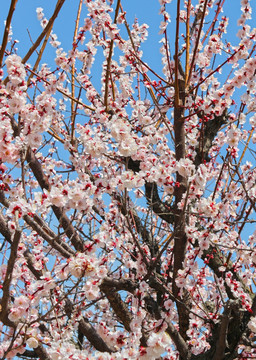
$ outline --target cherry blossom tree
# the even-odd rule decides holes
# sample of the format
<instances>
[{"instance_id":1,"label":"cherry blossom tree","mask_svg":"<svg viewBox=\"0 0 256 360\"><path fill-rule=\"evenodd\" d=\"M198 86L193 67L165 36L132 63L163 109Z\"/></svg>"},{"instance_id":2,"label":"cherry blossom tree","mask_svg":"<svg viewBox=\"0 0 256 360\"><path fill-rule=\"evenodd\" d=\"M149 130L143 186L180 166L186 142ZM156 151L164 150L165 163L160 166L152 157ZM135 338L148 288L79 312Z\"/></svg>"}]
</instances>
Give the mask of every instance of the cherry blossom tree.
<instances>
[{"instance_id":1,"label":"cherry blossom tree","mask_svg":"<svg viewBox=\"0 0 256 360\"><path fill-rule=\"evenodd\" d=\"M223 360L256 358L256 234L255 227L256 171L255 167L256 119L256 31L251 21L253 11L249 0L241 0L236 34L229 34L230 23L237 20L225 16L225 0L159 0L159 22L161 38L160 47L152 50L152 58L160 52L162 62L156 70L144 59L143 47L148 35L148 26L138 20L128 23L129 2L108 0L73 1L77 9L73 41L68 52L64 50L54 31L55 18L60 17L64 0L58 0L52 16L47 19L42 8L37 8L36 14L42 29L22 58L19 54L23 44L17 44L10 31L17 0L12 0L6 20L0 54L0 231L1 235L0 294L0 359L83 360L138 359ZM48 58L48 51L51 47L56 52L55 59ZM102 57L101 68L93 66Z\"/></svg>"}]
</instances>

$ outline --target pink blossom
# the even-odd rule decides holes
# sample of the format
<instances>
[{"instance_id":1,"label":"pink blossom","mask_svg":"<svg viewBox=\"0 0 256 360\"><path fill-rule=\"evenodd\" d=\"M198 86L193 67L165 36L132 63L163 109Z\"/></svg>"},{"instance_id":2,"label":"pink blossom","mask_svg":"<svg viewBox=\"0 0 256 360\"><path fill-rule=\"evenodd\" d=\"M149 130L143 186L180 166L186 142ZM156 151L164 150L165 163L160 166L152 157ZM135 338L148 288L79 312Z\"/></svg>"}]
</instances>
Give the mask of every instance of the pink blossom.
<instances>
[{"instance_id":1,"label":"pink blossom","mask_svg":"<svg viewBox=\"0 0 256 360\"><path fill-rule=\"evenodd\" d=\"M78 253L76 257L71 259L69 262L69 270L72 276L79 277L83 275L93 275L95 271L95 267L96 265L94 259L91 257L81 253Z\"/></svg>"},{"instance_id":2,"label":"pink blossom","mask_svg":"<svg viewBox=\"0 0 256 360\"><path fill-rule=\"evenodd\" d=\"M31 337L27 339L26 344L31 348L37 348L38 346L38 340L36 338L32 337Z\"/></svg>"},{"instance_id":3,"label":"pink blossom","mask_svg":"<svg viewBox=\"0 0 256 360\"><path fill-rule=\"evenodd\" d=\"M19 307L15 308L11 308L10 311L10 312L8 316L9 320L14 321L12 322L17 322L23 317L24 313L24 312L23 308Z\"/></svg>"},{"instance_id":4,"label":"pink blossom","mask_svg":"<svg viewBox=\"0 0 256 360\"><path fill-rule=\"evenodd\" d=\"M8 56L5 62L6 64L9 77L13 85L17 86L17 85L21 84L23 80L25 80L26 73L25 70L24 66L21 61L22 59L17 55L13 54Z\"/></svg>"}]
</instances>

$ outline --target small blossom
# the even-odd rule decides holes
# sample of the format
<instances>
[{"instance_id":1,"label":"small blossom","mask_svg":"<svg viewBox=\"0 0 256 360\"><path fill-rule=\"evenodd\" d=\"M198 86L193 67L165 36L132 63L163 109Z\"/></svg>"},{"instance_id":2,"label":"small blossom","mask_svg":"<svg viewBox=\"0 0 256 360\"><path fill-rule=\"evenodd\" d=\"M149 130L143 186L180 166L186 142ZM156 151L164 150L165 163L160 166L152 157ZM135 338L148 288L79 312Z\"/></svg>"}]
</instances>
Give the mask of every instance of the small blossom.
<instances>
[{"instance_id":1,"label":"small blossom","mask_svg":"<svg viewBox=\"0 0 256 360\"><path fill-rule=\"evenodd\" d=\"M31 348L37 348L38 346L38 340L36 338L32 337L31 337L27 339L26 344Z\"/></svg>"}]
</instances>

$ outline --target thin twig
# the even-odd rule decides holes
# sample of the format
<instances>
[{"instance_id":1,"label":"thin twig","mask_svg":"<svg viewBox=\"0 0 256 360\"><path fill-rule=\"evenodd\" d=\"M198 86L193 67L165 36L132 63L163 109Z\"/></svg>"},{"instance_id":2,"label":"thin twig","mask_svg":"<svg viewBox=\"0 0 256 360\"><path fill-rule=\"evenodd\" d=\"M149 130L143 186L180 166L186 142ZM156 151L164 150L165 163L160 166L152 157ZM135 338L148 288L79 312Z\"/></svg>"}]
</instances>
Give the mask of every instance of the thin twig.
<instances>
[{"instance_id":1,"label":"thin twig","mask_svg":"<svg viewBox=\"0 0 256 360\"><path fill-rule=\"evenodd\" d=\"M74 141L75 141L74 137L75 129L75 101L73 100L75 97L75 63L72 63L71 72L71 78L72 76L71 85L71 94L72 98L71 103L71 144L74 145ZM75 51L75 41L77 37L78 29L81 13L82 6L83 0L80 0L80 1L77 13L76 21L73 39L73 48Z\"/></svg>"},{"instance_id":2,"label":"thin twig","mask_svg":"<svg viewBox=\"0 0 256 360\"><path fill-rule=\"evenodd\" d=\"M190 69L187 81L188 84L191 78L194 65L196 57L199 44L201 34L203 26L203 24L205 16L207 4L208 0L205 0L204 5L203 12L202 12L200 24L198 34L196 41L195 47L193 53L193 57L191 62Z\"/></svg>"},{"instance_id":3,"label":"thin twig","mask_svg":"<svg viewBox=\"0 0 256 360\"><path fill-rule=\"evenodd\" d=\"M72 100L78 104L89 110L94 111L95 111L95 109L83 103L77 99L73 98L72 96L67 93L64 92L64 91L57 87L56 90L66 97ZM38 76L34 71L28 68L26 69L36 76L41 80L47 84L48 85L50 85L50 82L43 78Z\"/></svg>"},{"instance_id":4,"label":"thin twig","mask_svg":"<svg viewBox=\"0 0 256 360\"><path fill-rule=\"evenodd\" d=\"M210 77L215 73L217 72L227 63L239 52L242 47L241 45L233 54L222 63L214 70L210 73L204 78L196 85L190 89L191 94L195 89L196 89ZM191 67L190 70L191 72Z\"/></svg>"},{"instance_id":5,"label":"thin twig","mask_svg":"<svg viewBox=\"0 0 256 360\"><path fill-rule=\"evenodd\" d=\"M22 60L22 63L25 64L37 48L40 44L43 39L46 35L57 17L65 1L66 0L59 0L56 6L53 14L46 26L41 33L35 42L29 50ZM3 83L6 85L9 79L10 78L6 77Z\"/></svg>"},{"instance_id":6,"label":"thin twig","mask_svg":"<svg viewBox=\"0 0 256 360\"><path fill-rule=\"evenodd\" d=\"M212 21L210 26L203 38L202 43L203 44L207 37L211 29L212 29L216 22L220 13L223 9L224 4L225 0L222 0L222 3L220 3L220 0L217 5L218 7L216 11L215 17L214 17L213 21Z\"/></svg>"},{"instance_id":7,"label":"thin twig","mask_svg":"<svg viewBox=\"0 0 256 360\"><path fill-rule=\"evenodd\" d=\"M49 38L52 30L53 24L52 22L52 26L48 29L48 32L47 32L43 43L38 54L37 60L36 61L33 67L33 71L36 72L37 69L41 60L42 56L47 44ZM30 84L30 81L33 75L31 71L27 81L27 86L31 85Z\"/></svg>"},{"instance_id":8,"label":"thin twig","mask_svg":"<svg viewBox=\"0 0 256 360\"><path fill-rule=\"evenodd\" d=\"M108 86L110 75L110 71L111 61L113 50L114 41L112 38L110 45L108 58L107 63L106 75L105 84L105 88L104 103L106 110L107 113L108 111ZM116 24L117 20L118 13L120 5L121 0L118 0L117 3L116 7L114 20L114 24Z\"/></svg>"},{"instance_id":9,"label":"thin twig","mask_svg":"<svg viewBox=\"0 0 256 360\"><path fill-rule=\"evenodd\" d=\"M9 10L8 16L6 22L3 38L1 47L0 52L0 68L2 65L2 63L5 51L8 41L8 37L11 25L11 22L13 14L15 10L16 5L18 0L12 0Z\"/></svg>"},{"instance_id":10,"label":"thin twig","mask_svg":"<svg viewBox=\"0 0 256 360\"><path fill-rule=\"evenodd\" d=\"M179 25L180 7L180 0L177 1L177 6L176 25L175 46L175 53L174 57L175 61L175 108L178 108L179 106L179 85L178 68L179 44Z\"/></svg>"},{"instance_id":11,"label":"thin twig","mask_svg":"<svg viewBox=\"0 0 256 360\"><path fill-rule=\"evenodd\" d=\"M186 29L186 56L185 73L185 88L187 87L188 83L189 65L189 60L190 42L190 16L191 4L191 0L188 0L187 9Z\"/></svg>"},{"instance_id":12,"label":"thin twig","mask_svg":"<svg viewBox=\"0 0 256 360\"><path fill-rule=\"evenodd\" d=\"M30 57L40 44L43 39L48 32L58 15L65 1L66 0L59 0L56 6L53 14L46 26L43 30L42 32L37 39L34 44L29 50L22 60L22 63L25 64Z\"/></svg>"}]
</instances>

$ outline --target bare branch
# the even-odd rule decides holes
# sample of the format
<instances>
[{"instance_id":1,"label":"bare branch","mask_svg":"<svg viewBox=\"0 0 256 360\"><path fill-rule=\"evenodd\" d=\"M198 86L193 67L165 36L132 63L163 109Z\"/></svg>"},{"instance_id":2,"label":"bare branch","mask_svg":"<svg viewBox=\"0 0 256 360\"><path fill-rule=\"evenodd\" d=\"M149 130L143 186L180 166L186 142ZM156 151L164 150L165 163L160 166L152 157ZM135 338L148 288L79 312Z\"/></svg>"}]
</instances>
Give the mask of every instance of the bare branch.
<instances>
[{"instance_id":1,"label":"bare branch","mask_svg":"<svg viewBox=\"0 0 256 360\"><path fill-rule=\"evenodd\" d=\"M132 320L132 316L128 309L126 304L122 301L121 296L117 293L117 289L113 286L110 286L111 282L111 281L107 280L103 281L100 286L101 291L105 294L108 300L116 315L121 322L124 326L127 331L131 331L130 326L130 324ZM113 281L112 284L114 284Z\"/></svg>"},{"instance_id":2,"label":"bare branch","mask_svg":"<svg viewBox=\"0 0 256 360\"><path fill-rule=\"evenodd\" d=\"M87 319L84 319L80 320L78 329L88 340L95 349L102 352L106 352L111 353L115 352L115 349L107 345L103 340L97 333L93 326L91 325Z\"/></svg>"},{"instance_id":3,"label":"bare branch","mask_svg":"<svg viewBox=\"0 0 256 360\"><path fill-rule=\"evenodd\" d=\"M11 24L12 17L15 10L16 5L18 0L12 0L10 6L9 11L6 22L3 38L2 43L0 50L0 68L2 65L2 63L6 47L8 40L9 33Z\"/></svg>"},{"instance_id":4,"label":"bare branch","mask_svg":"<svg viewBox=\"0 0 256 360\"><path fill-rule=\"evenodd\" d=\"M188 347L188 346L183 338L180 334L171 323L168 323L168 327L167 327L166 331L173 341L178 351L180 352L181 358L182 359L190 360L191 358L191 353Z\"/></svg>"},{"instance_id":5,"label":"bare branch","mask_svg":"<svg viewBox=\"0 0 256 360\"><path fill-rule=\"evenodd\" d=\"M105 85L104 104L106 109L106 112L108 112L108 86L110 75L111 77L110 70L112 54L113 50L114 40L112 39L110 44L109 53L107 61L107 62L106 76ZM118 0L117 3L115 13L114 23L118 22L117 21L117 18L121 1L122 0Z\"/></svg>"},{"instance_id":6,"label":"bare branch","mask_svg":"<svg viewBox=\"0 0 256 360\"><path fill-rule=\"evenodd\" d=\"M217 360L222 359L225 353L225 350L227 346L227 336L229 320L231 312L231 304L232 303L228 302L224 310L219 328L218 339L216 343L216 350L214 355L213 360Z\"/></svg>"},{"instance_id":7,"label":"bare branch","mask_svg":"<svg viewBox=\"0 0 256 360\"><path fill-rule=\"evenodd\" d=\"M10 287L12 279L13 271L17 257L17 252L19 243L21 236L21 231L20 229L16 229L13 237L11 247L9 259L7 265L6 273L3 285L2 292L3 290L3 296L1 300L1 307L0 318L3 322L3 316L7 314L9 298L10 298Z\"/></svg>"},{"instance_id":8,"label":"bare branch","mask_svg":"<svg viewBox=\"0 0 256 360\"><path fill-rule=\"evenodd\" d=\"M47 353L46 349L45 348L42 344L39 344L37 348L34 350L37 355L38 356L40 360L51 360L51 358Z\"/></svg>"},{"instance_id":9,"label":"bare branch","mask_svg":"<svg viewBox=\"0 0 256 360\"><path fill-rule=\"evenodd\" d=\"M65 232L70 239L76 250L80 251L84 250L83 244L72 224L66 215L63 210L54 205L52 207L54 213L59 221ZM50 186L46 177L42 169L42 167L38 160L35 156L30 147L27 151L27 161L37 180L42 189L50 190Z\"/></svg>"}]
</instances>

